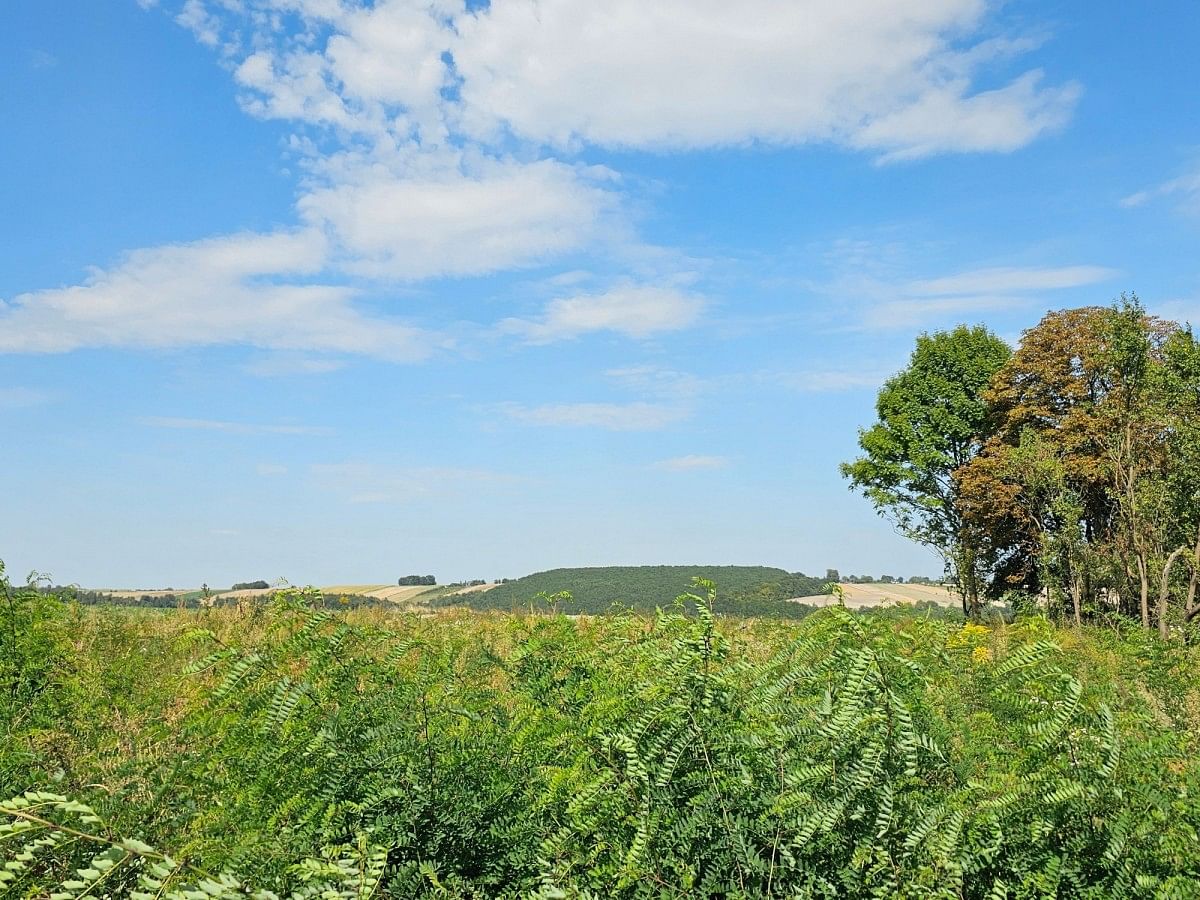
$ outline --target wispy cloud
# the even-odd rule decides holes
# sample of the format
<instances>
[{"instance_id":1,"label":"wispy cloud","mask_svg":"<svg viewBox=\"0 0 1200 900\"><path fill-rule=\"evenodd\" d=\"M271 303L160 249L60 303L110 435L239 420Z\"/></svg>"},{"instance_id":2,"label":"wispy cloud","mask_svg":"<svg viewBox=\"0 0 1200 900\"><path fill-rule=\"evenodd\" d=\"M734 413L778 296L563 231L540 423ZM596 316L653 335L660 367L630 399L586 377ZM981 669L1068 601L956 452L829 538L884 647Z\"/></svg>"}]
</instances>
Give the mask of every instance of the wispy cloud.
<instances>
[{"instance_id":1,"label":"wispy cloud","mask_svg":"<svg viewBox=\"0 0 1200 900\"><path fill-rule=\"evenodd\" d=\"M192 418L152 416L139 419L140 424L151 427L171 429L210 431L238 435L279 435L302 436L321 436L333 434L333 430L327 427L286 424L259 424Z\"/></svg>"},{"instance_id":2,"label":"wispy cloud","mask_svg":"<svg viewBox=\"0 0 1200 900\"><path fill-rule=\"evenodd\" d=\"M531 343L537 344L578 337L591 332L610 331L634 338L645 338L659 333L680 330L695 323L706 303L702 297L671 287L625 284L597 294L583 294L552 300L538 319L508 318L498 325L501 332L519 335Z\"/></svg>"},{"instance_id":3,"label":"wispy cloud","mask_svg":"<svg viewBox=\"0 0 1200 900\"><path fill-rule=\"evenodd\" d=\"M956 295L965 297L1063 289L1088 285L1112 279L1119 274L1115 269L1091 265L1032 268L1008 267L984 268L932 279L911 281L906 288L908 293L920 296L935 296Z\"/></svg>"},{"instance_id":4,"label":"wispy cloud","mask_svg":"<svg viewBox=\"0 0 1200 900\"><path fill-rule=\"evenodd\" d=\"M983 314L1026 310L1046 302L1046 293L1098 284L1116 278L1120 273L1115 269L1094 265L1073 265L1056 267L995 267L975 269L933 278L891 281L875 278L859 279L851 284L858 296L868 298L866 305L859 304L857 328L886 330L917 327L926 323L977 318Z\"/></svg>"},{"instance_id":5,"label":"wispy cloud","mask_svg":"<svg viewBox=\"0 0 1200 900\"><path fill-rule=\"evenodd\" d=\"M345 364L344 360L306 356L298 356L286 355L274 355L249 362L243 366L243 370L250 374L262 377L282 377L296 375L309 375L326 374L343 368Z\"/></svg>"},{"instance_id":6,"label":"wispy cloud","mask_svg":"<svg viewBox=\"0 0 1200 900\"><path fill-rule=\"evenodd\" d=\"M624 403L582 402L530 406L514 403L500 404L499 410L510 418L527 424L545 426L590 427L616 431L633 431L656 430L685 419L690 415L689 410L679 406L655 403L640 402Z\"/></svg>"},{"instance_id":7,"label":"wispy cloud","mask_svg":"<svg viewBox=\"0 0 1200 900\"><path fill-rule=\"evenodd\" d=\"M58 57L45 50L36 48L28 51L29 65L35 69L46 69L56 67L59 62Z\"/></svg>"},{"instance_id":8,"label":"wispy cloud","mask_svg":"<svg viewBox=\"0 0 1200 900\"><path fill-rule=\"evenodd\" d=\"M477 494L482 491L519 485L527 480L519 476L488 469L446 466L408 466L358 461L312 465L309 472L320 485L341 495L346 502L358 504L377 503L403 503L425 498L440 498Z\"/></svg>"},{"instance_id":9,"label":"wispy cloud","mask_svg":"<svg viewBox=\"0 0 1200 900\"><path fill-rule=\"evenodd\" d=\"M1120 201L1121 206L1128 208L1140 207L1156 199L1167 197L1179 198L1181 210L1191 213L1200 213L1200 166L1197 166L1194 170L1150 188L1131 194Z\"/></svg>"},{"instance_id":10,"label":"wispy cloud","mask_svg":"<svg viewBox=\"0 0 1200 900\"><path fill-rule=\"evenodd\" d=\"M759 379L793 390L804 393L836 393L870 388L874 389L889 376L885 373L873 367L868 369L814 370L768 373L762 375Z\"/></svg>"},{"instance_id":11,"label":"wispy cloud","mask_svg":"<svg viewBox=\"0 0 1200 900\"><path fill-rule=\"evenodd\" d=\"M13 409L34 407L48 403L53 399L53 395L47 391L17 386L12 387L0 387L0 409Z\"/></svg>"},{"instance_id":12,"label":"wispy cloud","mask_svg":"<svg viewBox=\"0 0 1200 900\"><path fill-rule=\"evenodd\" d=\"M703 455L684 455L658 461L651 467L665 471L687 471L721 469L728 466L729 460L725 456Z\"/></svg>"},{"instance_id":13,"label":"wispy cloud","mask_svg":"<svg viewBox=\"0 0 1200 900\"><path fill-rule=\"evenodd\" d=\"M690 400L705 391L709 386L707 382L693 374L668 367L651 364L640 364L609 369L604 372L605 376L624 388L657 398L679 402Z\"/></svg>"}]
</instances>

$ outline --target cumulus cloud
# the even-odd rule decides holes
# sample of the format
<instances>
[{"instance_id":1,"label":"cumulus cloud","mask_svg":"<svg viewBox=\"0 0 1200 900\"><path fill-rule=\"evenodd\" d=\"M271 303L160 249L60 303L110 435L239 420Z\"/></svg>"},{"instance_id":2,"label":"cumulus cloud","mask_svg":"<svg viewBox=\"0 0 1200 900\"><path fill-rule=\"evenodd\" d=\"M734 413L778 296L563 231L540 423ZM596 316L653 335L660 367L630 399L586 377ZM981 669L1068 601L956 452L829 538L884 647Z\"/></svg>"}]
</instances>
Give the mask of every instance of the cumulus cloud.
<instances>
[{"instance_id":1,"label":"cumulus cloud","mask_svg":"<svg viewBox=\"0 0 1200 900\"><path fill-rule=\"evenodd\" d=\"M365 165L302 197L298 204L302 217L335 235L345 256L344 268L360 275L404 279L476 275L533 264L580 247L598 235L603 217L615 207L615 197L586 172L550 159L529 164L510 161L485 161L469 170L455 164L431 171L397 172L383 165Z\"/></svg>"},{"instance_id":2,"label":"cumulus cloud","mask_svg":"<svg viewBox=\"0 0 1200 900\"><path fill-rule=\"evenodd\" d=\"M267 234L241 234L135 251L113 269L95 270L82 285L22 294L6 305L0 300L0 352L53 353L84 347L171 347L239 343L279 350L304 350L362 354L398 361L421 359L430 353L428 335L395 319L364 316L353 307L356 291L346 286L307 283L305 278L321 271L326 255L326 241L319 231L311 229Z\"/></svg>"},{"instance_id":3,"label":"cumulus cloud","mask_svg":"<svg viewBox=\"0 0 1200 900\"><path fill-rule=\"evenodd\" d=\"M705 304L703 299L675 288L627 284L602 293L584 294L552 300L546 307L542 316L535 320L511 318L500 323L500 331L521 335L530 343L548 343L599 331L610 331L634 338L645 338L659 333L679 330L694 324Z\"/></svg>"},{"instance_id":4,"label":"cumulus cloud","mask_svg":"<svg viewBox=\"0 0 1200 900\"><path fill-rule=\"evenodd\" d=\"M428 355L428 336L396 319L357 311L355 279L400 280L479 276L633 241L619 178L611 171L575 164L572 155L583 146L684 149L762 142L789 146L817 142L863 150L882 161L948 152L1011 151L1067 121L1079 90L1029 69L995 86L979 87L998 57L1019 57L1032 43L1008 36L981 38L993 29L986 0L940 0L916 5L874 0L724 3L716 0L608 0L495 0L483 6L446 0L173 0L170 13L229 67L246 111L295 123L291 151L302 174L295 231L218 237L186 244L141 249L76 286L26 293L0 305L0 352L56 352L82 347L155 347L239 343L277 350L355 353L404 362ZM536 343L605 330L635 338L688 326L703 308L700 298L675 289L632 286L602 294L581 293L556 299L538 317L506 326Z\"/></svg>"},{"instance_id":5,"label":"cumulus cloud","mask_svg":"<svg viewBox=\"0 0 1200 900\"><path fill-rule=\"evenodd\" d=\"M1021 52L1028 41L968 42L985 21L989 6L981 0L939 0L933 3L898 4L889 0L724 3L713 0L664 0L651 4L630 0L584 3L573 0L497 0L456 20L458 38L450 48L461 83L462 119L475 134L488 135L501 126L533 142L566 147L578 142L620 147L689 148L760 141L781 144L827 141L899 158L957 151L1011 151L1066 122L1080 92L1077 85L1046 86L1035 69L996 89L976 92L972 83L977 70L995 56Z\"/></svg>"}]
</instances>

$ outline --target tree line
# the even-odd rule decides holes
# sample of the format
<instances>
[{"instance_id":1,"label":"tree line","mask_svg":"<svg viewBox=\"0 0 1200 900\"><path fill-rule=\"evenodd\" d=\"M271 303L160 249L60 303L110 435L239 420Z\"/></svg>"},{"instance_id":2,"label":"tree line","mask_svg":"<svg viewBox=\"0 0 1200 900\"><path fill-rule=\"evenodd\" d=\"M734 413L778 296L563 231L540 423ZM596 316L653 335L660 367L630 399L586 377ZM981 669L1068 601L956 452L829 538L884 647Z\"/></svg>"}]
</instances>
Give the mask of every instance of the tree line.
<instances>
[{"instance_id":1,"label":"tree line","mask_svg":"<svg viewBox=\"0 0 1200 900\"><path fill-rule=\"evenodd\" d=\"M863 455L841 467L845 477L906 535L938 551L962 597L964 612L976 615L985 601L1006 598L1018 605L1037 598L1073 623L1120 614L1164 635L1200 616L1200 346L1190 326L1149 315L1136 296L1123 295L1111 305L1052 311L1024 334L1015 350L981 325L920 336L907 367L884 384L877 398L878 421L858 436Z\"/></svg>"}]
</instances>

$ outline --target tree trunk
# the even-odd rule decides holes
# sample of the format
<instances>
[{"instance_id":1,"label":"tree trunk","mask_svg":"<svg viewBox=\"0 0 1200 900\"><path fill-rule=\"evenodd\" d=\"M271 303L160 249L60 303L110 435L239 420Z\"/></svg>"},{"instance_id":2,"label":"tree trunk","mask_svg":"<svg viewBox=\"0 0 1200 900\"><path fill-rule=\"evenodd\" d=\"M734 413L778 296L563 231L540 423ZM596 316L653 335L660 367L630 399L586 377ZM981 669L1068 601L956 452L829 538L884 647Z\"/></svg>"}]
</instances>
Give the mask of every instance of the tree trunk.
<instances>
[{"instance_id":1,"label":"tree trunk","mask_svg":"<svg viewBox=\"0 0 1200 900\"><path fill-rule=\"evenodd\" d=\"M1189 620L1196 608L1195 604L1198 582L1200 582L1200 532L1198 532L1196 545L1193 554L1191 573L1185 606L1185 613Z\"/></svg>"},{"instance_id":2,"label":"tree trunk","mask_svg":"<svg viewBox=\"0 0 1200 900\"><path fill-rule=\"evenodd\" d=\"M1138 553L1136 557L1139 580L1139 590L1141 621L1144 628L1150 628L1149 590L1149 580L1147 562L1144 554Z\"/></svg>"},{"instance_id":3,"label":"tree trunk","mask_svg":"<svg viewBox=\"0 0 1200 900\"><path fill-rule=\"evenodd\" d=\"M1158 602L1158 625L1160 637L1165 640L1168 636L1167 614L1169 593L1169 579L1172 568L1179 555L1189 550L1186 546L1180 546L1169 555L1164 565L1161 578Z\"/></svg>"},{"instance_id":4,"label":"tree trunk","mask_svg":"<svg viewBox=\"0 0 1200 900\"><path fill-rule=\"evenodd\" d=\"M976 556L974 548L965 542L960 542L955 562L957 580L962 596L962 604L964 616L971 620L977 619L980 606L979 597L979 588L976 569Z\"/></svg>"}]
</instances>

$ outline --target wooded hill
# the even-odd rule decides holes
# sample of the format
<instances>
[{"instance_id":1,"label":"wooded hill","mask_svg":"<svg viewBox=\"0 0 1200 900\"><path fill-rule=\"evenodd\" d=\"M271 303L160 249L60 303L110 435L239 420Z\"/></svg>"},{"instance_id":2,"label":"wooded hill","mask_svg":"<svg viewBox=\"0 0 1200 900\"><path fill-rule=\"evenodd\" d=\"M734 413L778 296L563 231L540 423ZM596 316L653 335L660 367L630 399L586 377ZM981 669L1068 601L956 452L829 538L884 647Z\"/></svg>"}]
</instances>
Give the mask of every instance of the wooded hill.
<instances>
[{"instance_id":1,"label":"wooded hill","mask_svg":"<svg viewBox=\"0 0 1200 900\"><path fill-rule=\"evenodd\" d=\"M756 566L626 566L562 568L536 573L504 583L485 592L439 598L433 605L506 610L553 606L563 611L596 614L607 612L616 605L646 611L670 606L678 595L691 589L693 577L700 577L720 583L726 601L721 611L763 615L775 613L783 615L803 609L796 604L784 604L789 598L829 593L828 585L821 579L770 567ZM569 591L570 599L554 596Z\"/></svg>"}]
</instances>

